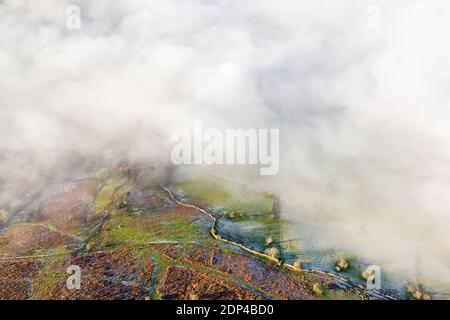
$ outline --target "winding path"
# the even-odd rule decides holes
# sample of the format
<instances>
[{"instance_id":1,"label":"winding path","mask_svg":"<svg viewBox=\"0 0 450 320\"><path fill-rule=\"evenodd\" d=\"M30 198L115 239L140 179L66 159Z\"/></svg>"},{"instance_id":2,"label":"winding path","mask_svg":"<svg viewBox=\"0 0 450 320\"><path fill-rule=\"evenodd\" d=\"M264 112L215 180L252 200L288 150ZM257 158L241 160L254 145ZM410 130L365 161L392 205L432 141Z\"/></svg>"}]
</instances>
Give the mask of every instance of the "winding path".
<instances>
[{"instance_id":1,"label":"winding path","mask_svg":"<svg viewBox=\"0 0 450 320\"><path fill-rule=\"evenodd\" d=\"M195 205L182 202L175 197L172 190L168 187L160 185L160 187L169 194L170 198L179 205L184 207L191 208L209 216L212 222L209 232L213 238L224 243L237 247L257 257L271 262L292 272L305 273L309 273L323 276L329 279L334 279L336 284L342 288L348 290L357 290L359 294L375 299L382 299L395 300L395 298L391 296L378 291L379 290L369 290L362 286L336 274L314 269L301 269L289 264L283 262L266 254L259 252L247 247L240 243L226 239L219 235L216 228L217 227L218 219L212 214L206 210ZM40 255L20 256L0 257L0 261L5 261L14 260L44 258L67 255L79 252L85 249L89 239L84 241L84 245L74 250L63 253L46 254ZM99 228L108 217L108 210L106 212L96 224L93 229ZM126 183L126 182L116 188L113 193L113 198L117 191L123 187ZM107 209L112 205L111 201Z\"/></svg>"},{"instance_id":2,"label":"winding path","mask_svg":"<svg viewBox=\"0 0 450 320\"><path fill-rule=\"evenodd\" d=\"M182 206L194 209L207 215L211 218L212 222L210 229L210 233L213 238L217 240L237 247L249 253L258 257L275 263L279 266L294 272L299 272L313 273L323 275L329 278L333 278L337 283L339 285L345 289L356 289L371 298L378 299L396 300L395 298L389 295L382 293L377 290L370 290L350 280L332 273L314 269L311 270L307 269L301 269L289 264L283 262L266 254L254 250L234 241L225 239L217 233L217 218L212 214L206 210L192 204L184 203L177 199L170 188L161 185L161 188L168 193L173 201Z\"/></svg>"}]
</instances>

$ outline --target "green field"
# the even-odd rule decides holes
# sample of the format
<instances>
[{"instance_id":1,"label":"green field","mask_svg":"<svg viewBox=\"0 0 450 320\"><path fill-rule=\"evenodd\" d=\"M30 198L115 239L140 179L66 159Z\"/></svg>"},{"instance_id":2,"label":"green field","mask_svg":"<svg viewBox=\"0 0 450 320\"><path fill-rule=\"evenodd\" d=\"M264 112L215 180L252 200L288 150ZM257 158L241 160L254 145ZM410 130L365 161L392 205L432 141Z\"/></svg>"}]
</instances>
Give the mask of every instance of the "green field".
<instances>
[{"instance_id":1,"label":"green field","mask_svg":"<svg viewBox=\"0 0 450 320\"><path fill-rule=\"evenodd\" d=\"M274 211L274 196L267 193L240 188L238 192L231 192L218 182L207 179L188 180L173 182L173 188L187 200L208 204L208 206L215 213L218 218L217 230L224 238L238 242L258 251L262 252L269 247L281 248L280 220L279 213Z\"/></svg>"},{"instance_id":2,"label":"green field","mask_svg":"<svg viewBox=\"0 0 450 320\"><path fill-rule=\"evenodd\" d=\"M248 215L269 215L273 213L273 198L271 195L261 192L257 192L244 189L238 194L233 194L218 182L211 181L206 179L202 180L198 179L199 180L185 181L176 181L173 186L177 189L180 190L188 197L214 206L223 208L225 211L238 213L242 212Z\"/></svg>"}]
</instances>

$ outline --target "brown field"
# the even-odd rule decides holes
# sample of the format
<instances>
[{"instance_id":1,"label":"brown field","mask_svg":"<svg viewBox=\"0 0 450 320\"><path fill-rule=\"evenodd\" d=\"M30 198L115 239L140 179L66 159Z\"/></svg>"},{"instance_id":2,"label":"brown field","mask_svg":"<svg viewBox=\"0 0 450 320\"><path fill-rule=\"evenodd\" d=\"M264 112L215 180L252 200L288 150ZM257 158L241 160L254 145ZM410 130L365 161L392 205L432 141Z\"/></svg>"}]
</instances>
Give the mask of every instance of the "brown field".
<instances>
[{"instance_id":1,"label":"brown field","mask_svg":"<svg viewBox=\"0 0 450 320\"><path fill-rule=\"evenodd\" d=\"M130 176L125 169L120 174L114 173L112 177L103 172L101 180L91 179L65 184L58 190L43 194L38 200L17 215L17 219L5 226L0 234L0 299L265 299L310 299L333 298L356 299L369 297L362 289L355 286L342 289L337 278L321 273L312 271L292 270L214 238L210 236L211 218L194 208L188 208L173 201L166 191L157 186L141 188ZM81 289L67 289L66 282L70 274L66 272L69 265L78 265L81 269ZM314 293L313 286L321 286L323 294Z\"/></svg>"}]
</instances>

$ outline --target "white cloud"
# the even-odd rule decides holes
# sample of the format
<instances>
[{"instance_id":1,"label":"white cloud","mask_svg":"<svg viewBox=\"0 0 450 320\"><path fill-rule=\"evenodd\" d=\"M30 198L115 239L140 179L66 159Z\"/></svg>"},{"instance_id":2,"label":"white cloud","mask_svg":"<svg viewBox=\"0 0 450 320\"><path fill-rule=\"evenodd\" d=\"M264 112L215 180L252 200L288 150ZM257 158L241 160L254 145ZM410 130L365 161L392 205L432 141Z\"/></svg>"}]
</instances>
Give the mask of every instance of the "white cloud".
<instances>
[{"instance_id":1,"label":"white cloud","mask_svg":"<svg viewBox=\"0 0 450 320\"><path fill-rule=\"evenodd\" d=\"M216 126L251 127L280 127L284 150L281 172L277 181L269 181L285 198L295 220L320 209L333 217L328 222L336 228L351 227L341 235L342 244L355 242L353 230L359 228L361 221L370 221L366 228L367 240L373 242L373 256L389 259L401 258L399 262L408 267L411 257L400 253L421 250L436 270L444 271L449 265L449 216L450 105L448 85L450 79L449 54L450 4L447 0L421 1L347 1L345 5L329 0L276 1L260 0L235 1L177 0L81 1L82 30L67 30L65 11L70 1L2 1L0 8L0 146L12 149L33 149L41 157L43 150L74 150L90 153L112 144L126 146L129 157L170 158L166 148L159 147L172 130L196 120ZM367 28L367 5L380 5L380 29Z\"/></svg>"}]
</instances>

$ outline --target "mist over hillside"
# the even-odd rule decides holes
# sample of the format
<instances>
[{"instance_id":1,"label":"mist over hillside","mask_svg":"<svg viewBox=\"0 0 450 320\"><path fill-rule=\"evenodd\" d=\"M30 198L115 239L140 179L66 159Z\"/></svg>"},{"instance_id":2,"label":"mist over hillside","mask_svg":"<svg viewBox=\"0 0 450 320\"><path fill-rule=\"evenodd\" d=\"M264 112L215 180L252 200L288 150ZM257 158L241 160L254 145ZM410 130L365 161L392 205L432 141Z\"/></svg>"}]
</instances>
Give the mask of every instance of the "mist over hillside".
<instances>
[{"instance_id":1,"label":"mist over hillside","mask_svg":"<svg viewBox=\"0 0 450 320\"><path fill-rule=\"evenodd\" d=\"M416 273L418 259L425 277L431 276L450 281L450 214L450 138L449 55L450 3L445 0L427 1L346 1L345 6L330 0L276 1L137 0L55 1L4 0L0 2L0 143L2 159L0 163L1 206L12 206L25 181L31 186L60 177L72 176L90 161L99 161L107 151L117 155L116 160L170 166L170 135L176 128L191 128L193 122L199 121L212 128L280 128L280 174L251 181L252 187L279 194L282 199L285 217L299 223L316 218L335 233L327 235L335 242L374 261L388 262L408 272ZM67 8L74 4L80 7L81 29L67 28ZM250 183L239 175L235 181Z\"/></svg>"}]
</instances>

